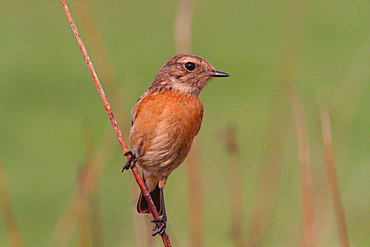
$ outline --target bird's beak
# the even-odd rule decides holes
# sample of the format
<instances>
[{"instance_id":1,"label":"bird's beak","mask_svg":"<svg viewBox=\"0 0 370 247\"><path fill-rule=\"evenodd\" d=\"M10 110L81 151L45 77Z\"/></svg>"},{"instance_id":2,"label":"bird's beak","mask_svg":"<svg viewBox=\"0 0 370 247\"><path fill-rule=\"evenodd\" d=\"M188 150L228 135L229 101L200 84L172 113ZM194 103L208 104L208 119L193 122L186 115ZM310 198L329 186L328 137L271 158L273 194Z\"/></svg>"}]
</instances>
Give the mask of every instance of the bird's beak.
<instances>
[{"instance_id":1,"label":"bird's beak","mask_svg":"<svg viewBox=\"0 0 370 247\"><path fill-rule=\"evenodd\" d=\"M207 73L212 77L229 77L229 75L227 73L215 70L211 71Z\"/></svg>"}]
</instances>

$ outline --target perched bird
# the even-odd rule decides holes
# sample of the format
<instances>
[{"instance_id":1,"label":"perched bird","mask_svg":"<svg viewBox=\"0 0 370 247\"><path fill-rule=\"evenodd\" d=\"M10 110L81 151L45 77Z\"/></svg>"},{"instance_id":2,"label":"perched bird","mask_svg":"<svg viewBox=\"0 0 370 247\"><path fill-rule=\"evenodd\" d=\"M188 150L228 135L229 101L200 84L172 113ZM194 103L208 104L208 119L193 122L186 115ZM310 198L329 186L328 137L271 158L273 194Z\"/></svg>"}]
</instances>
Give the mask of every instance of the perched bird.
<instances>
[{"instance_id":1,"label":"perched bird","mask_svg":"<svg viewBox=\"0 0 370 247\"><path fill-rule=\"evenodd\" d=\"M153 235L163 233L167 219L164 202L163 189L171 172L181 164L189 153L194 137L196 136L201 126L203 114L203 106L199 96L200 92L210 79L214 77L229 77L227 73L217 71L207 60L195 55L185 54L179 54L169 59L159 71L151 85L142 95L137 102L132 111L132 126L130 132L131 155L137 165L141 168L144 181L150 193L157 210L161 216L161 221L164 223L162 229L158 229ZM141 214L150 214L148 205L142 193L141 192L137 206L137 212ZM124 169L129 169L129 164L125 165Z\"/></svg>"}]
</instances>

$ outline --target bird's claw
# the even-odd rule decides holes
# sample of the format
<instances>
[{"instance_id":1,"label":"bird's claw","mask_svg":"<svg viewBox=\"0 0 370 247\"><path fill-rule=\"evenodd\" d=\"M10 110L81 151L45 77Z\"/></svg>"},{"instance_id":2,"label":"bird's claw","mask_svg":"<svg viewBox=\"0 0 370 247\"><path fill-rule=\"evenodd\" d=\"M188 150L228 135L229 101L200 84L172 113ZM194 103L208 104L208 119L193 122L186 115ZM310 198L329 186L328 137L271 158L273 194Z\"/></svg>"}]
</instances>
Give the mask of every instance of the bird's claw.
<instances>
[{"instance_id":1,"label":"bird's claw","mask_svg":"<svg viewBox=\"0 0 370 247\"><path fill-rule=\"evenodd\" d=\"M161 235L165 232L167 224L167 217L165 216L160 217L162 218L151 220L151 222L155 223L155 225L152 229L153 233L150 235L155 236L158 234ZM156 223L162 223L159 225Z\"/></svg>"},{"instance_id":2,"label":"bird's claw","mask_svg":"<svg viewBox=\"0 0 370 247\"><path fill-rule=\"evenodd\" d=\"M123 167L121 172L125 171L123 170L128 170L130 168L135 164L136 158L132 151L127 151L129 152L125 152L124 155L125 156L131 155L130 156L130 157L127 161Z\"/></svg>"}]
</instances>

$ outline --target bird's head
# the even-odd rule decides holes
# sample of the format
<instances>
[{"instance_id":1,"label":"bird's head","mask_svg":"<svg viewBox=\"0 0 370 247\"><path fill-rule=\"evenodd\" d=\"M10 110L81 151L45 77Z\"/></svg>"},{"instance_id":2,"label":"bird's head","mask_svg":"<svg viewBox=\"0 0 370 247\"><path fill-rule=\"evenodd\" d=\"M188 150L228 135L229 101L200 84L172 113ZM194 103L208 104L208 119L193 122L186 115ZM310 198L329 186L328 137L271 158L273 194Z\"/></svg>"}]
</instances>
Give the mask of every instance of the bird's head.
<instances>
[{"instance_id":1,"label":"bird's head","mask_svg":"<svg viewBox=\"0 0 370 247\"><path fill-rule=\"evenodd\" d=\"M199 95L200 92L210 79L214 77L226 77L230 76L226 73L215 70L215 69L210 62L203 58L195 55L187 54L179 54L169 59L160 70L156 76L150 88L152 90L159 91L172 90L181 92L186 94L195 95Z\"/></svg>"}]
</instances>

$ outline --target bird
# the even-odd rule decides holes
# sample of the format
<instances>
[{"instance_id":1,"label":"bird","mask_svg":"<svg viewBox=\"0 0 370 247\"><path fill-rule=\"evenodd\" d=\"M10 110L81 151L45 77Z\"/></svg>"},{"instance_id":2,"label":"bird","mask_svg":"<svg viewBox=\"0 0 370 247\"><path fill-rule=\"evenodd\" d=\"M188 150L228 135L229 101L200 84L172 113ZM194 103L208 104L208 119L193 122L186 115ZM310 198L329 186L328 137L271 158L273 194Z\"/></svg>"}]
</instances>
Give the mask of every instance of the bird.
<instances>
[{"instance_id":1,"label":"bird","mask_svg":"<svg viewBox=\"0 0 370 247\"><path fill-rule=\"evenodd\" d=\"M171 172L183 163L191 148L194 138L200 130L203 116L203 105L199 97L201 91L212 77L230 77L227 73L215 70L211 63L199 56L191 54L179 54L169 58L159 71L150 86L140 97L132 110L132 117L130 133L130 141L131 151L127 152L131 157L121 171L129 169L132 164L136 165L141 169L143 179L161 218L162 227L154 226L152 235L163 234L166 228L167 218L165 207L163 190ZM142 214L150 214L148 204L141 191L137 205L137 213Z\"/></svg>"}]
</instances>

